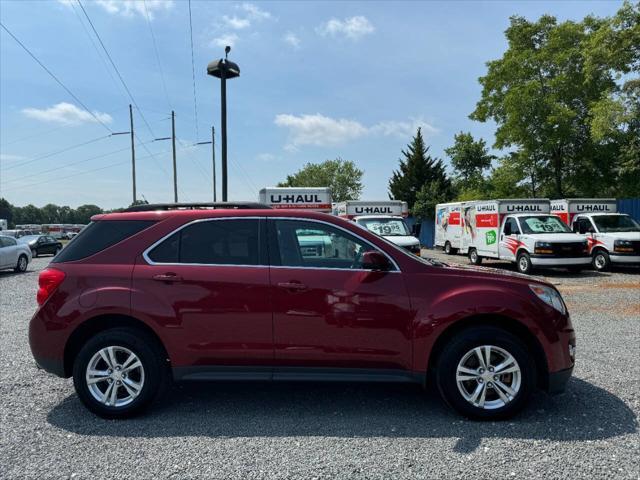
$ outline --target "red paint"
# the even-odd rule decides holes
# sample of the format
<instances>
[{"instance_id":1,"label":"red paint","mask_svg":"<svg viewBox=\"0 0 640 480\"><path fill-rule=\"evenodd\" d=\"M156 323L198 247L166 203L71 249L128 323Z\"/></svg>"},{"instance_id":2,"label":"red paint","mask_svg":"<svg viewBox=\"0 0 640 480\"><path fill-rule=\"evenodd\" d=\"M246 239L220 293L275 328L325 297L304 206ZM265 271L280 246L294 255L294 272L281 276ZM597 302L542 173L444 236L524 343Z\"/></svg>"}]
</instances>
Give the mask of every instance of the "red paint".
<instances>
[{"instance_id":1,"label":"red paint","mask_svg":"<svg viewBox=\"0 0 640 480\"><path fill-rule=\"evenodd\" d=\"M461 223L461 217L460 212L451 212L449 216L449 219L448 224L453 226L456 225L460 225Z\"/></svg>"},{"instance_id":2,"label":"red paint","mask_svg":"<svg viewBox=\"0 0 640 480\"><path fill-rule=\"evenodd\" d=\"M550 373L572 366L567 346L575 337L569 318L541 302L530 290L529 283L543 283L531 278L471 268L434 266L406 255L374 234L346 220L316 212L265 210L180 210L176 211L120 213L95 216L94 220L128 219L157 220L156 224L119 244L80 261L54 264L55 268L65 274L64 279L34 315L30 323L29 336L32 353L39 363L58 375L68 376L71 372L63 367L65 349L70 337L77 328L96 317L130 319L144 324L155 332L167 351L172 366L211 365L269 365L381 368L394 368L425 374L432 347L445 330L460 321L476 323L486 318L499 322L514 322L523 326L536 338L545 354ZM196 219L243 216L258 217L300 217L328 222L362 237L393 258L400 268L400 272L233 266L151 266L141 256L150 245L179 227ZM169 274L182 278L180 282L153 280L154 276Z\"/></svg>"},{"instance_id":3,"label":"red paint","mask_svg":"<svg viewBox=\"0 0 640 480\"><path fill-rule=\"evenodd\" d=\"M488 213L490 214L476 214L476 227L481 228L498 228L498 222L499 218L498 214Z\"/></svg>"}]
</instances>

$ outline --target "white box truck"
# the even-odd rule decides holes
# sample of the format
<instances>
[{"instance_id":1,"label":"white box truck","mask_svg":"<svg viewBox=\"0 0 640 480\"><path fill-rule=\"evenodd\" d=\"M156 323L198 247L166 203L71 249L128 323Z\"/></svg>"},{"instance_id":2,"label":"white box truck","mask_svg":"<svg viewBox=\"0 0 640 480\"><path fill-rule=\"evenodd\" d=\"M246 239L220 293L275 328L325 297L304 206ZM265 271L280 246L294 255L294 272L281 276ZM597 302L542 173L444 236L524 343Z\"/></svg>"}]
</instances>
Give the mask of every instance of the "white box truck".
<instances>
[{"instance_id":1,"label":"white box truck","mask_svg":"<svg viewBox=\"0 0 640 480\"><path fill-rule=\"evenodd\" d=\"M640 264L640 225L628 215L617 213L617 203L615 199L561 199L551 201L551 211L571 227L574 232L582 236L587 240L593 268L598 271L608 271L612 264L627 265Z\"/></svg>"},{"instance_id":2,"label":"white box truck","mask_svg":"<svg viewBox=\"0 0 640 480\"><path fill-rule=\"evenodd\" d=\"M462 239L462 231L461 214L463 205L468 204L469 206L472 202L453 202L449 203L439 204L435 206L435 223L434 246L443 248L445 254L454 254L460 251Z\"/></svg>"},{"instance_id":3,"label":"white box truck","mask_svg":"<svg viewBox=\"0 0 640 480\"><path fill-rule=\"evenodd\" d=\"M259 195L259 202L270 206L275 209L302 209L330 213L332 206L331 190L327 187L268 187L260 190Z\"/></svg>"},{"instance_id":4,"label":"white box truck","mask_svg":"<svg viewBox=\"0 0 640 480\"><path fill-rule=\"evenodd\" d=\"M477 201L462 206L462 242L461 253L468 255L472 264L480 264L483 258L491 258L505 260L515 263L517 270L522 273L530 273L534 267L565 267L572 271L577 272L589 265L591 259L588 252L588 245L585 238L572 232L567 225L556 216L550 214L550 201L546 199L507 199L505 200Z\"/></svg>"},{"instance_id":5,"label":"white box truck","mask_svg":"<svg viewBox=\"0 0 640 480\"><path fill-rule=\"evenodd\" d=\"M349 219L361 226L416 255L420 256L420 242L412 233L404 218L408 216L408 202L397 200L384 200L382 201L346 201L333 203L333 213L339 217Z\"/></svg>"}]
</instances>

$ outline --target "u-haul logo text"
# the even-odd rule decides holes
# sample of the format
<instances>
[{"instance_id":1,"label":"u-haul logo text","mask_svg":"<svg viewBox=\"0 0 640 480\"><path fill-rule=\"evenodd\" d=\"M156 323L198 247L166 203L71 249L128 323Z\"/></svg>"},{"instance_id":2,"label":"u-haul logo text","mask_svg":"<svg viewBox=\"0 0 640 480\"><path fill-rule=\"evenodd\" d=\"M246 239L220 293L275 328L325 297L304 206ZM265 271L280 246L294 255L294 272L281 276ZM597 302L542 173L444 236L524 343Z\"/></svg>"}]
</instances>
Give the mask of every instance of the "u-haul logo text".
<instances>
[{"instance_id":1,"label":"u-haul logo text","mask_svg":"<svg viewBox=\"0 0 640 480\"><path fill-rule=\"evenodd\" d=\"M479 212L496 212L497 210L496 206L495 204L491 204L489 205L480 205L476 206L476 211Z\"/></svg>"},{"instance_id":2,"label":"u-haul logo text","mask_svg":"<svg viewBox=\"0 0 640 480\"><path fill-rule=\"evenodd\" d=\"M388 206L371 206L367 207L361 206L355 206L355 214L392 214L393 212L392 208Z\"/></svg>"},{"instance_id":3,"label":"u-haul logo text","mask_svg":"<svg viewBox=\"0 0 640 480\"><path fill-rule=\"evenodd\" d=\"M507 212L543 212L542 206L537 204L532 205L528 205L524 204L525 205L507 205Z\"/></svg>"},{"instance_id":4,"label":"u-haul logo text","mask_svg":"<svg viewBox=\"0 0 640 480\"><path fill-rule=\"evenodd\" d=\"M579 204L575 206L577 212L614 212L612 205L606 204Z\"/></svg>"}]
</instances>

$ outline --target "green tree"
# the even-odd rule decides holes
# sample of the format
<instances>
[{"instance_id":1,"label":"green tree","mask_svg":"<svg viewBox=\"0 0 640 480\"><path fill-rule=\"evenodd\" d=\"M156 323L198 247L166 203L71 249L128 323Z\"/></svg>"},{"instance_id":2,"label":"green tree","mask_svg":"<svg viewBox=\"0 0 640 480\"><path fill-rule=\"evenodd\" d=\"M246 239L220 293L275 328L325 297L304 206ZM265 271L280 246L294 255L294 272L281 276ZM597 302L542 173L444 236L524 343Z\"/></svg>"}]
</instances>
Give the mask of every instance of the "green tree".
<instances>
[{"instance_id":1,"label":"green tree","mask_svg":"<svg viewBox=\"0 0 640 480\"><path fill-rule=\"evenodd\" d=\"M440 178L432 180L424 184L417 193L416 200L411 211L416 218L421 219L428 218L435 219L435 205L451 200L451 186L449 182Z\"/></svg>"},{"instance_id":2,"label":"green tree","mask_svg":"<svg viewBox=\"0 0 640 480\"><path fill-rule=\"evenodd\" d=\"M442 192L444 199L450 199L453 195L451 182L446 174L444 166L440 159L435 159L428 154L428 148L425 143L419 127L412 141L402 153L404 158L399 160L399 169L393 172L392 177L389 181L389 196L393 199L406 201L412 213L419 193L424 187L430 190Z\"/></svg>"},{"instance_id":3,"label":"green tree","mask_svg":"<svg viewBox=\"0 0 640 480\"><path fill-rule=\"evenodd\" d=\"M468 187L473 186L483 181L485 171L490 168L495 156L490 154L483 139L476 141L470 133L465 133L461 132L454 136L454 145L445 150L456 173L457 179L463 185Z\"/></svg>"},{"instance_id":4,"label":"green tree","mask_svg":"<svg viewBox=\"0 0 640 480\"><path fill-rule=\"evenodd\" d=\"M41 208L41 210L43 223L64 223L61 218L60 211L60 207L54 204L48 204Z\"/></svg>"},{"instance_id":5,"label":"green tree","mask_svg":"<svg viewBox=\"0 0 640 480\"><path fill-rule=\"evenodd\" d=\"M334 160L327 160L321 163L308 163L296 173L287 176L286 180L277 185L281 187L330 187L333 201L338 202L346 200L356 200L360 197L363 188L362 181L363 171L357 168L354 162L337 158Z\"/></svg>"},{"instance_id":6,"label":"green tree","mask_svg":"<svg viewBox=\"0 0 640 480\"><path fill-rule=\"evenodd\" d=\"M90 217L104 212L100 207L90 204L82 205L77 208L75 214L75 223L86 224L90 222Z\"/></svg>"},{"instance_id":7,"label":"green tree","mask_svg":"<svg viewBox=\"0 0 640 480\"><path fill-rule=\"evenodd\" d=\"M0 219L4 219L7 220L8 224L13 224L12 219L13 221L13 212L14 208L12 204L8 202L5 198L0 198Z\"/></svg>"},{"instance_id":8,"label":"green tree","mask_svg":"<svg viewBox=\"0 0 640 480\"><path fill-rule=\"evenodd\" d=\"M595 141L590 132L593 109L603 98L609 97L620 89L616 79L619 74L628 72L636 63L640 42L633 43L636 36L629 33L629 29L638 30L638 8L625 3L616 20L588 17L582 22L559 22L547 14L534 23L520 17L513 17L506 33L508 48L501 59L488 62L487 74L479 79L483 88L481 98L470 118L481 121L494 120L497 124L495 148L501 149L510 147L526 153L525 159L535 166L538 174L536 189L543 195L563 196L576 193L587 194L616 184L616 145ZM593 48L598 38L610 47Z\"/></svg>"}]
</instances>

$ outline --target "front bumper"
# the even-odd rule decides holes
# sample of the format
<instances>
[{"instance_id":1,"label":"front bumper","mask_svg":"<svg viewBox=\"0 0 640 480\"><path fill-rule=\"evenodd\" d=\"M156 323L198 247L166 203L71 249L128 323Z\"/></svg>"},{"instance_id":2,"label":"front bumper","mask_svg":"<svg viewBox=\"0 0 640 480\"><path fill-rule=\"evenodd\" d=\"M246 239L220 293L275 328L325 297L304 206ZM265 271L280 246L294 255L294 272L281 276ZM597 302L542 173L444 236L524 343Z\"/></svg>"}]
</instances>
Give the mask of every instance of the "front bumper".
<instances>
[{"instance_id":1,"label":"front bumper","mask_svg":"<svg viewBox=\"0 0 640 480\"><path fill-rule=\"evenodd\" d=\"M612 263L636 264L640 264L640 255L626 255L614 254L610 254L610 259Z\"/></svg>"},{"instance_id":2,"label":"front bumper","mask_svg":"<svg viewBox=\"0 0 640 480\"><path fill-rule=\"evenodd\" d=\"M574 366L569 368L555 372L549 373L548 377L547 388L547 392L551 394L556 394L564 392L566 385L572 374Z\"/></svg>"},{"instance_id":3,"label":"front bumper","mask_svg":"<svg viewBox=\"0 0 640 480\"><path fill-rule=\"evenodd\" d=\"M531 262L533 266L563 267L564 266L587 265L591 263L591 256L564 258L552 258L541 256L531 255Z\"/></svg>"}]
</instances>

